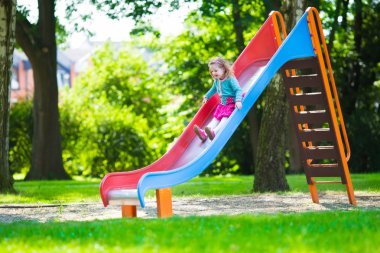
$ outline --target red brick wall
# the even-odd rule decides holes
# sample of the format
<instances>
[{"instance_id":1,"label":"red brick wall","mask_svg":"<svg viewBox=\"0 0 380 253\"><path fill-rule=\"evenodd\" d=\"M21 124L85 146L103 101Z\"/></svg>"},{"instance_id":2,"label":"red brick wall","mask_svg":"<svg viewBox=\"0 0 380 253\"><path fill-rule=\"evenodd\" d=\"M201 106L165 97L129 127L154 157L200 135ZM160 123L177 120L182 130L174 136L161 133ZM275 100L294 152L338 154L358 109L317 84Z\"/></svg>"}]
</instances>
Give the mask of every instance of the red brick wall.
<instances>
[{"instance_id":1,"label":"red brick wall","mask_svg":"<svg viewBox=\"0 0 380 253\"><path fill-rule=\"evenodd\" d=\"M34 87L33 72L31 68L27 70L25 68L23 61L19 61L19 67L17 73L17 80L19 84L19 89L12 89L11 92L11 100L12 102L16 102L28 98L32 98L34 89Z\"/></svg>"}]
</instances>

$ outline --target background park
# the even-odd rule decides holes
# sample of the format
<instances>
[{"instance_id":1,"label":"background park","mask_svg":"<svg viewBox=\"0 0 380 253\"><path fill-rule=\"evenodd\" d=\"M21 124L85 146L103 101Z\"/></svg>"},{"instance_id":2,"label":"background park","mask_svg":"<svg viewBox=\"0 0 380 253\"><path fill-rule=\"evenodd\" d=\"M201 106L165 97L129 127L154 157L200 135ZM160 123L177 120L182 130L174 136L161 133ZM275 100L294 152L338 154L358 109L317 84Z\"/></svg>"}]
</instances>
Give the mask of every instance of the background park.
<instances>
[{"instance_id":1,"label":"background park","mask_svg":"<svg viewBox=\"0 0 380 253\"><path fill-rule=\"evenodd\" d=\"M256 1L234 0L226 1L158 0L140 1L82 0L58 1L39 0L37 5L28 6L15 0L0 0L0 55L2 67L0 78L1 107L0 134L0 246L3 252L126 251L137 252L256 252L377 252L380 235L380 117L380 51L379 42L380 2L359 0L299 1ZM321 204L312 203L289 123L289 109L277 79L273 80L219 155L200 176L172 188L174 217L169 219L155 219L154 192L149 192L147 209L139 210L144 218L120 219L120 210L103 208L99 194L100 180L106 173L132 170L146 166L161 157L175 141L200 107L203 95L212 85L207 65L209 58L220 54L233 62L255 34L273 9L283 12L288 33L309 5L320 11L351 148L349 166L357 201L357 207L348 204L344 185L324 185L320 187ZM67 50L70 34L80 31L90 34L97 29L91 25L94 9L114 20L131 19L128 39L122 43L105 42L90 53L88 68L75 76L75 82L60 87L57 72L59 65L59 52ZM34 88L32 97L11 101L10 97L13 72L14 49L25 53L33 71ZM159 11L174 13L185 6L191 6L183 18L182 31L171 35L162 35L154 15ZM280 112L282 117L271 117L273 111ZM81 5L92 6L85 12Z\"/></svg>"}]
</instances>

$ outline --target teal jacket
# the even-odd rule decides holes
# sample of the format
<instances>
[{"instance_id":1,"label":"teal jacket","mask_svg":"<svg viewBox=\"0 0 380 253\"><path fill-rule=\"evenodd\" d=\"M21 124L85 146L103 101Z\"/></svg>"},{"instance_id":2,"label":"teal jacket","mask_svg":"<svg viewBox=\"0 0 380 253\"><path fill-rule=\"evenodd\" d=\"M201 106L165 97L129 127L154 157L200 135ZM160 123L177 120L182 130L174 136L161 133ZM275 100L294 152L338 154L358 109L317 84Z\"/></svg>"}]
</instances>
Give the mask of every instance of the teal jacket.
<instances>
[{"instance_id":1,"label":"teal jacket","mask_svg":"<svg viewBox=\"0 0 380 253\"><path fill-rule=\"evenodd\" d=\"M232 97L234 98L234 102L241 101L242 99L242 90L238 83L237 79L234 77L229 77L222 81L221 81L217 79L214 81L213 85L210 90L206 93L205 98L209 99L216 93L218 93L221 99L221 103L226 106L226 101L227 97Z\"/></svg>"}]
</instances>

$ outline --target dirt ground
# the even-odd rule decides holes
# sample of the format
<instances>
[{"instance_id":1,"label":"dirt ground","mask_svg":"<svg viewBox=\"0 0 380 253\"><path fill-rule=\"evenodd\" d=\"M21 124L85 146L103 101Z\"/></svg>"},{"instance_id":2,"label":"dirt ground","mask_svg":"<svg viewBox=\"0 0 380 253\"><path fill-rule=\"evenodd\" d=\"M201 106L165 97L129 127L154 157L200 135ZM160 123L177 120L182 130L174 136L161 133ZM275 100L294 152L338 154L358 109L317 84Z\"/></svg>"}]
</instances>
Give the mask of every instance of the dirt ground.
<instances>
[{"instance_id":1,"label":"dirt ground","mask_svg":"<svg viewBox=\"0 0 380 253\"><path fill-rule=\"evenodd\" d=\"M291 213L317 211L367 209L380 209L380 194L368 192L356 192L357 204L357 208L348 203L347 195L343 192L324 192L320 194L320 204L315 204L311 202L310 194L306 193L268 194L210 197L173 197L173 211L175 216L196 216L219 215L254 214ZM76 203L64 205L56 205L36 204L32 205L10 204L6 204L0 205L0 223L9 223L24 220L31 220L39 222L56 221L84 221L117 218L121 217L120 206L111 206L104 208L100 201L89 203ZM138 217L145 218L156 218L156 204L155 199L148 199L146 203L147 205L144 209L138 208Z\"/></svg>"}]
</instances>

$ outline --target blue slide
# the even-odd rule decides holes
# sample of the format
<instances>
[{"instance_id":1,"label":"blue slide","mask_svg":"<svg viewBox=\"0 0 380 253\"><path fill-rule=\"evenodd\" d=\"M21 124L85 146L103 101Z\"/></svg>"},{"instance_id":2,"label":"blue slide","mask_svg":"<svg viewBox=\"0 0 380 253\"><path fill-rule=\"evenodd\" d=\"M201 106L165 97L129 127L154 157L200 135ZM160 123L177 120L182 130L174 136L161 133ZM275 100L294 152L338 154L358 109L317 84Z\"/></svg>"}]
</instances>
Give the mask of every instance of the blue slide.
<instances>
[{"instance_id":1,"label":"blue slide","mask_svg":"<svg viewBox=\"0 0 380 253\"><path fill-rule=\"evenodd\" d=\"M195 157L188 163L181 166L174 170L146 173L139 181L137 188L137 192L141 207L145 207L144 196L148 189L168 188L185 182L198 175L209 166L211 162L215 159L244 118L255 103L273 77L282 66L287 62L294 59L311 57L315 56L310 35L307 19L307 13L305 13L274 55L266 65L257 72L255 77L247 80L253 82L246 84L249 88L246 93L243 103L243 108L240 110L235 110L225 125L216 136L214 140L210 142L206 142L204 150Z\"/></svg>"},{"instance_id":2,"label":"blue slide","mask_svg":"<svg viewBox=\"0 0 380 253\"><path fill-rule=\"evenodd\" d=\"M235 74L244 93L243 108L234 112L219 131L213 141L208 140L203 143L197 138L193 130L194 123L204 128L211 120L213 111L219 102L219 98L215 95L205 104L201 108L172 147L159 159L146 167L132 171L109 173L104 177L100 186L100 191L104 207L109 204L138 205L145 206L144 197L148 189L157 189L168 188L186 182L204 171L217 156L231 137L237 128L278 70L287 62L296 59L312 57L316 56L313 47L307 19L308 13L306 12L279 48L279 40L280 34L275 17L272 13L238 58L234 64Z\"/></svg>"}]
</instances>

